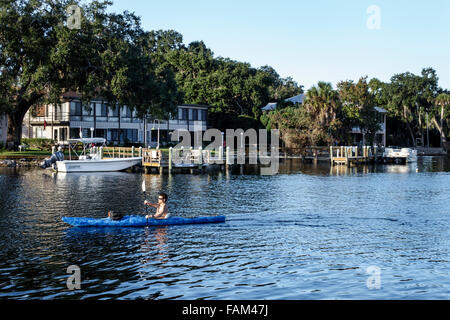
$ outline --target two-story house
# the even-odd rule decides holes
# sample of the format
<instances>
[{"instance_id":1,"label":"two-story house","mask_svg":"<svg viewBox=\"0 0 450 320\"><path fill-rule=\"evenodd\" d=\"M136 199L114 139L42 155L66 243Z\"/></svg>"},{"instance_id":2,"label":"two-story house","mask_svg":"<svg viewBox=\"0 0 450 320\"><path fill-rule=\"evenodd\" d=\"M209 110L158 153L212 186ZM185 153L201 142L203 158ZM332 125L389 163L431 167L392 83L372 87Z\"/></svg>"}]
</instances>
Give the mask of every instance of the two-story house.
<instances>
[{"instance_id":1,"label":"two-story house","mask_svg":"<svg viewBox=\"0 0 450 320\"><path fill-rule=\"evenodd\" d=\"M171 140L170 133L178 129L187 130L193 134L194 130L207 131L208 105L181 105L177 107L177 114L167 119L155 119L149 116L144 119L138 116L136 112L125 106L111 106L100 99L91 100L89 107L83 106L77 94L70 93L63 96L66 101L59 106L47 105L42 105L31 110L25 114L23 136L25 137L54 139L58 144L67 144L69 139L77 139L81 137L103 137L111 144L116 145L126 143L142 144L148 146L154 147L158 145L164 145Z\"/></svg>"}]
</instances>

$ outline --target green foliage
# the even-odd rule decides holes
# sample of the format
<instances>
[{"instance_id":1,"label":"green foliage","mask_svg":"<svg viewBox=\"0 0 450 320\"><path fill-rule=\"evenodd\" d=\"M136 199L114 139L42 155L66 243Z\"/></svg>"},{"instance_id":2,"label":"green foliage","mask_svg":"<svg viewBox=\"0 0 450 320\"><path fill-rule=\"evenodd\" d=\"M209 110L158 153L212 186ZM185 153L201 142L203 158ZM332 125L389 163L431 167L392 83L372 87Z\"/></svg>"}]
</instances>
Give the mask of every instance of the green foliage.
<instances>
[{"instance_id":1,"label":"green foliage","mask_svg":"<svg viewBox=\"0 0 450 320\"><path fill-rule=\"evenodd\" d=\"M0 33L0 112L7 112L9 121L8 140L16 147L20 142L21 128L24 115L32 106L42 103L61 103L63 93L70 91L79 92L84 106L88 106L91 98L101 96L110 106L125 105L138 111L139 116L150 114L154 117L166 119L175 114L177 105L182 102L190 104L207 104L214 107L213 111L258 119L260 115L260 108L270 101L284 99L304 91L292 78L281 79L274 69L268 66L253 68L250 64L214 56L213 52L201 40L184 45L182 35L172 30L142 31L139 18L132 13L124 12L119 14L107 12L111 1L92 1L87 3L77 0L51 0L37 1L7 0L2 2ZM68 17L67 7L74 4L82 8L81 29L70 29L65 25ZM240 120L245 126L250 120Z\"/></svg>"},{"instance_id":2,"label":"green foliage","mask_svg":"<svg viewBox=\"0 0 450 320\"><path fill-rule=\"evenodd\" d=\"M249 64L221 57L215 58L213 52L202 42L193 42L186 46L182 42L182 36L172 31L160 31L154 34L155 39L150 43L157 43L163 38L165 50L158 57L170 65L174 73L177 84L183 96L184 103L193 104L206 104L214 107L212 111L238 115L246 115L258 119L260 115L260 108L272 100L282 97L286 98L302 92L302 87L297 85L291 78L281 79L273 68L266 66L256 69Z\"/></svg>"},{"instance_id":3,"label":"green foliage","mask_svg":"<svg viewBox=\"0 0 450 320\"><path fill-rule=\"evenodd\" d=\"M375 108L376 106L376 95L370 90L370 86L367 82L367 77L362 77L357 83L353 83L353 81L343 81L337 84L343 111L345 115L346 121L349 125L349 127L358 127L366 134L369 145L372 145L375 138L376 132L380 129L380 125Z\"/></svg>"},{"instance_id":4,"label":"green foliage","mask_svg":"<svg viewBox=\"0 0 450 320\"><path fill-rule=\"evenodd\" d=\"M174 75L169 65L160 62L157 52L146 50L145 33L141 28L139 19L134 14L127 12L120 14L107 12L110 1L93 1L87 4L77 1L58 0L32 1L11 0L2 2L0 13L0 49L0 112L8 112L8 141L17 147L20 142L23 117L30 107L39 103L61 103L62 94L69 91L75 91L80 94L85 105L94 97L102 96L110 105L126 105L142 114L151 113L167 118L181 101ZM67 8L69 4L75 4L82 8L81 29L69 29L65 24L68 18Z\"/></svg>"},{"instance_id":5,"label":"green foliage","mask_svg":"<svg viewBox=\"0 0 450 320\"><path fill-rule=\"evenodd\" d=\"M342 143L348 142L349 134L353 126L360 126L363 131L369 134L369 142L374 141L370 137L379 129L378 118L375 113L375 96L370 92L365 78L361 78L356 84L351 81L342 82L338 84L338 90L333 90L331 83L320 82L307 91L305 100L302 105L294 106L288 106L263 114L260 121L268 128L278 128L285 137L295 135L298 147L302 147L314 145L330 145L338 141Z\"/></svg>"},{"instance_id":6,"label":"green foliage","mask_svg":"<svg viewBox=\"0 0 450 320\"><path fill-rule=\"evenodd\" d=\"M52 146L53 146L57 143L54 140L50 139L35 138L27 139L29 138L23 139L22 138L22 143L28 146L33 149L44 150L51 150Z\"/></svg>"},{"instance_id":7,"label":"green foliage","mask_svg":"<svg viewBox=\"0 0 450 320\"><path fill-rule=\"evenodd\" d=\"M216 128L224 132L227 129L241 129L246 130L251 128L256 129L263 128L261 122L248 115L237 115L234 113L230 113L219 111L211 111L209 114L209 126Z\"/></svg>"},{"instance_id":8,"label":"green foliage","mask_svg":"<svg viewBox=\"0 0 450 320\"><path fill-rule=\"evenodd\" d=\"M381 90L379 97L385 103L385 107L388 111L390 117L394 117L400 119L406 126L409 133L411 143L415 146L417 136L421 137L423 143L424 131L426 124L425 118L427 113L432 113L437 111L433 108L436 97L441 89L438 88L438 78L434 69L428 68L422 70L421 75L415 75L409 72L394 75L391 79L390 83L380 85L378 90Z\"/></svg>"}]
</instances>

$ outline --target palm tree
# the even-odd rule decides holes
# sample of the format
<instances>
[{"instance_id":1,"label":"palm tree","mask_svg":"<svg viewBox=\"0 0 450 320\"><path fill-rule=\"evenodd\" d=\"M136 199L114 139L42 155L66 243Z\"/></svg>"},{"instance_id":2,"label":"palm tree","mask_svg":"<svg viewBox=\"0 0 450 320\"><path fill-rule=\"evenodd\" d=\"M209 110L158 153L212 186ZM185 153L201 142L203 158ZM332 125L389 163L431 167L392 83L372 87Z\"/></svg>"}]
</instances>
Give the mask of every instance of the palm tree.
<instances>
[{"instance_id":1,"label":"palm tree","mask_svg":"<svg viewBox=\"0 0 450 320\"><path fill-rule=\"evenodd\" d=\"M435 124L440 132L441 136L441 147L445 147L446 139L446 137L444 129L444 111L447 106L450 106L450 94L444 93L442 93L437 96L435 100L435 104L440 107L440 126L437 125L437 122L435 118L434 120Z\"/></svg>"},{"instance_id":2,"label":"palm tree","mask_svg":"<svg viewBox=\"0 0 450 320\"><path fill-rule=\"evenodd\" d=\"M308 90L304 104L306 110L309 114L312 120L324 131L331 134L334 129L335 122L337 118L340 102L338 93L332 87L331 83L319 81L317 85ZM330 135L330 142L331 144L333 139Z\"/></svg>"}]
</instances>

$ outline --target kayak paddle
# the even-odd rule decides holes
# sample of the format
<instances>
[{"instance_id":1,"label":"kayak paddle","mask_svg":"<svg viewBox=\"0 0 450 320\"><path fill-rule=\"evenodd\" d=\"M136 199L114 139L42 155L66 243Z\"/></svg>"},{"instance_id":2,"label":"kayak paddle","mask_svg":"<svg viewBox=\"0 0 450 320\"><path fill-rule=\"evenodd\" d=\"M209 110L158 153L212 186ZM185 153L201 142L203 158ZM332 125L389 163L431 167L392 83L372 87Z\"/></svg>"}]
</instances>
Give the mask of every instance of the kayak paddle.
<instances>
[{"instance_id":1,"label":"kayak paddle","mask_svg":"<svg viewBox=\"0 0 450 320\"><path fill-rule=\"evenodd\" d=\"M146 191L146 187L145 180L143 180L142 185L141 187L144 194L144 199L145 197ZM145 210L147 222L147 226L148 224L148 217L147 219L148 213L148 207L145 203L144 206L145 204Z\"/></svg>"}]
</instances>

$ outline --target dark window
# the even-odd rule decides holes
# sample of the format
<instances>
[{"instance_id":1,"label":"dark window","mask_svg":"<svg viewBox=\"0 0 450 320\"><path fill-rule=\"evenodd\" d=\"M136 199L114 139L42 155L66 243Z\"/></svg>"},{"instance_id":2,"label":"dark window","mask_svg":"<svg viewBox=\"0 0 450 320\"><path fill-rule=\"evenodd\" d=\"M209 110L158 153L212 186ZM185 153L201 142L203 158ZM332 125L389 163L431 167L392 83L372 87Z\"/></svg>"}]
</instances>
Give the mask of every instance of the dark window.
<instances>
[{"instance_id":1,"label":"dark window","mask_svg":"<svg viewBox=\"0 0 450 320\"><path fill-rule=\"evenodd\" d=\"M122 118L131 118L132 116L132 111L126 106L124 106L122 110Z\"/></svg>"},{"instance_id":2,"label":"dark window","mask_svg":"<svg viewBox=\"0 0 450 320\"><path fill-rule=\"evenodd\" d=\"M70 115L75 116L81 116L82 114L82 109L81 102L71 102L70 105Z\"/></svg>"},{"instance_id":3,"label":"dark window","mask_svg":"<svg viewBox=\"0 0 450 320\"><path fill-rule=\"evenodd\" d=\"M94 111L95 103L90 103L92 104L88 107L89 106L84 106L82 109L82 114L88 116L90 116L94 114Z\"/></svg>"},{"instance_id":4,"label":"dark window","mask_svg":"<svg viewBox=\"0 0 450 320\"><path fill-rule=\"evenodd\" d=\"M123 136L121 140L124 141L133 142L137 142L138 140L138 130L136 129L124 129L123 132Z\"/></svg>"},{"instance_id":5,"label":"dark window","mask_svg":"<svg viewBox=\"0 0 450 320\"><path fill-rule=\"evenodd\" d=\"M103 138L107 139L106 131L108 130L104 129L96 129L94 135L94 137Z\"/></svg>"},{"instance_id":6,"label":"dark window","mask_svg":"<svg viewBox=\"0 0 450 320\"><path fill-rule=\"evenodd\" d=\"M78 128L70 128L70 139L79 139L80 137L80 129Z\"/></svg>"},{"instance_id":7,"label":"dark window","mask_svg":"<svg viewBox=\"0 0 450 320\"><path fill-rule=\"evenodd\" d=\"M116 107L108 106L108 116L111 117L119 117L119 110L120 112L119 108L120 109L117 105Z\"/></svg>"},{"instance_id":8,"label":"dark window","mask_svg":"<svg viewBox=\"0 0 450 320\"><path fill-rule=\"evenodd\" d=\"M194 109L192 111L192 120L196 121L199 120L200 120L199 117L198 111L200 110Z\"/></svg>"},{"instance_id":9,"label":"dark window","mask_svg":"<svg viewBox=\"0 0 450 320\"><path fill-rule=\"evenodd\" d=\"M119 139L118 131L120 130L117 129L112 129L110 130L111 134L111 141L118 141Z\"/></svg>"},{"instance_id":10,"label":"dark window","mask_svg":"<svg viewBox=\"0 0 450 320\"><path fill-rule=\"evenodd\" d=\"M189 109L185 108L183 108L182 111L182 120L189 120Z\"/></svg>"},{"instance_id":11,"label":"dark window","mask_svg":"<svg viewBox=\"0 0 450 320\"><path fill-rule=\"evenodd\" d=\"M62 141L66 141L67 139L67 128L61 128L60 131L60 139L58 140Z\"/></svg>"},{"instance_id":12,"label":"dark window","mask_svg":"<svg viewBox=\"0 0 450 320\"><path fill-rule=\"evenodd\" d=\"M96 116L99 117L107 117L108 112L107 111L107 106L108 105L104 104L97 103L96 106Z\"/></svg>"}]
</instances>

